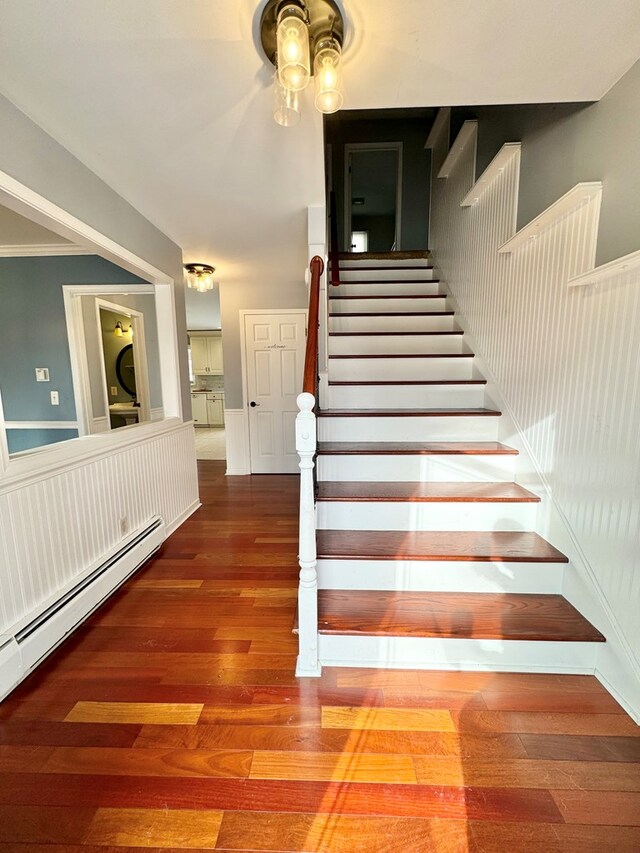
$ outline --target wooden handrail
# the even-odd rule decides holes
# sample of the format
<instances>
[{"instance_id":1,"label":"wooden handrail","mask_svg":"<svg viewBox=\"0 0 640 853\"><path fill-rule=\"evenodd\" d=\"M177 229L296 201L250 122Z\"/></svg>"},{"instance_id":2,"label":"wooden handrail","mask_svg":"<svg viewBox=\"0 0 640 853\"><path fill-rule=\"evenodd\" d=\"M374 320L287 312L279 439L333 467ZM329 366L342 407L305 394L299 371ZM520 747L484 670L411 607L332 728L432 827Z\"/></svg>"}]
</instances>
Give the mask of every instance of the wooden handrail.
<instances>
[{"instance_id":1,"label":"wooden handrail","mask_svg":"<svg viewBox=\"0 0 640 853\"><path fill-rule=\"evenodd\" d=\"M339 256L337 214L336 196L334 191L330 191L330 218L329 251L329 256L331 272L331 284L334 286L340 286Z\"/></svg>"},{"instance_id":2,"label":"wooden handrail","mask_svg":"<svg viewBox=\"0 0 640 853\"><path fill-rule=\"evenodd\" d=\"M310 288L308 322L308 328L305 357L303 380L303 391L316 397L318 374L318 339L319 317L319 301L320 279L324 270L324 262L321 257L315 255L310 262L311 281Z\"/></svg>"}]
</instances>

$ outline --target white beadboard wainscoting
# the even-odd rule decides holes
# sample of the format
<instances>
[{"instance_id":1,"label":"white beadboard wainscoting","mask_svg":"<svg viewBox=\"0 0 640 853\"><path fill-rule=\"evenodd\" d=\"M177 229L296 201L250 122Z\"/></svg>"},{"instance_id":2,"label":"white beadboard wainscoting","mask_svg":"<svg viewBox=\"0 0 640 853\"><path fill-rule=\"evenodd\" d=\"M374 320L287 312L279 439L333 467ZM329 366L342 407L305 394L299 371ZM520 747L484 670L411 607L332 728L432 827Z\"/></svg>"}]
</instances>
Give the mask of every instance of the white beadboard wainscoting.
<instances>
[{"instance_id":1,"label":"white beadboard wainscoting","mask_svg":"<svg viewBox=\"0 0 640 853\"><path fill-rule=\"evenodd\" d=\"M84 458L74 458L24 476L5 476L0 483L0 646L6 646L9 640L72 589L96 566L115 553L154 518L160 518L167 536L199 506L193 424L176 422L148 426L153 432L142 437L132 429L131 440L101 451L97 446L98 437L89 437L93 451ZM0 653L0 696L7 692L5 681ZM108 593L102 581L102 593L93 607ZM62 637L51 636L51 645L55 645Z\"/></svg>"},{"instance_id":2,"label":"white beadboard wainscoting","mask_svg":"<svg viewBox=\"0 0 640 853\"><path fill-rule=\"evenodd\" d=\"M501 152L500 168L487 168L488 179L475 180L475 146L467 143L446 179L433 180L431 238L435 260L481 368L489 381L488 394L503 412L500 439L522 450L516 479L544 495L538 530L571 558L571 568L566 572L563 594L606 634L608 642L599 650L595 672L636 719L640 721L640 631L638 621L640 594L640 370L640 271L635 264L625 271L613 263L610 276L597 276L595 285L572 287L569 280L585 281L594 263L601 192L598 183L580 184L515 236L520 163L519 146L510 144L510 152Z\"/></svg>"}]
</instances>

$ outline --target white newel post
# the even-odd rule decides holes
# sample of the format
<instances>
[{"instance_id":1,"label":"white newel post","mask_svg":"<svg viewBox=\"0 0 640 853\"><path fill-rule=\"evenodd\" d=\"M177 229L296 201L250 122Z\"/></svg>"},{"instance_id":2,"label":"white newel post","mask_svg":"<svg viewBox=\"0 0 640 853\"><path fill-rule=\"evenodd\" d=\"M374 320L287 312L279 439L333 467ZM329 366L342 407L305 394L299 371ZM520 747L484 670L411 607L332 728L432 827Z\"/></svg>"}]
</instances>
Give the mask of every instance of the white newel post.
<instances>
[{"instance_id":1,"label":"white newel post","mask_svg":"<svg viewBox=\"0 0 640 853\"><path fill-rule=\"evenodd\" d=\"M296 418L296 447L300 460L299 565L300 565L298 603L299 652L296 670L296 676L318 676L322 673L318 660L318 596L315 505L313 469L316 446L316 418L314 413L315 399L311 393L302 393L297 398L299 412Z\"/></svg>"}]
</instances>

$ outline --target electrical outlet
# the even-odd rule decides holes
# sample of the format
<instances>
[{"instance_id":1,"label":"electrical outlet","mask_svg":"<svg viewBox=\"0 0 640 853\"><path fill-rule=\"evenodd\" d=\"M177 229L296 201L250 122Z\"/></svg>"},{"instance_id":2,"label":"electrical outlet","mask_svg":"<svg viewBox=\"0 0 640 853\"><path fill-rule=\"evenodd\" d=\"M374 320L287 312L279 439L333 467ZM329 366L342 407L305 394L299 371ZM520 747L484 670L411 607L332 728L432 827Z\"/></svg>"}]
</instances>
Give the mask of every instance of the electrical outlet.
<instances>
[{"instance_id":1,"label":"electrical outlet","mask_svg":"<svg viewBox=\"0 0 640 853\"><path fill-rule=\"evenodd\" d=\"M50 393L51 405L54 406L58 406L59 404L59 392L57 391L51 391Z\"/></svg>"},{"instance_id":2,"label":"electrical outlet","mask_svg":"<svg viewBox=\"0 0 640 853\"><path fill-rule=\"evenodd\" d=\"M122 536L126 535L128 531L128 517L124 516L120 518L120 532Z\"/></svg>"},{"instance_id":3,"label":"electrical outlet","mask_svg":"<svg viewBox=\"0 0 640 853\"><path fill-rule=\"evenodd\" d=\"M118 391L117 386L110 386L110 395L113 397L117 397L118 395Z\"/></svg>"}]
</instances>

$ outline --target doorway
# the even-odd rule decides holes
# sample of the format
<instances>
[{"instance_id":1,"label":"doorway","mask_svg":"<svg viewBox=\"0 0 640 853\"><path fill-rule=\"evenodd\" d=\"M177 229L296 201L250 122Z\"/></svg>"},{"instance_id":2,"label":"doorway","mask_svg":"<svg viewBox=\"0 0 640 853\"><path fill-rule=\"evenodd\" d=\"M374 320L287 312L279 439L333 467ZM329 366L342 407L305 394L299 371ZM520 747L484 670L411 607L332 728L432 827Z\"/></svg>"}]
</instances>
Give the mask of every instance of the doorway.
<instances>
[{"instance_id":1,"label":"doorway","mask_svg":"<svg viewBox=\"0 0 640 853\"><path fill-rule=\"evenodd\" d=\"M299 461L295 445L295 422L298 411L296 399L301 391L306 341L306 312L293 309L275 313L264 311L244 312L243 330L244 336L243 352L245 365L245 398L248 410L251 473L299 473Z\"/></svg>"},{"instance_id":2,"label":"doorway","mask_svg":"<svg viewBox=\"0 0 640 853\"><path fill-rule=\"evenodd\" d=\"M362 143L345 145L345 247L352 252L389 252L401 249L402 165L402 142L386 143Z\"/></svg>"}]
</instances>

